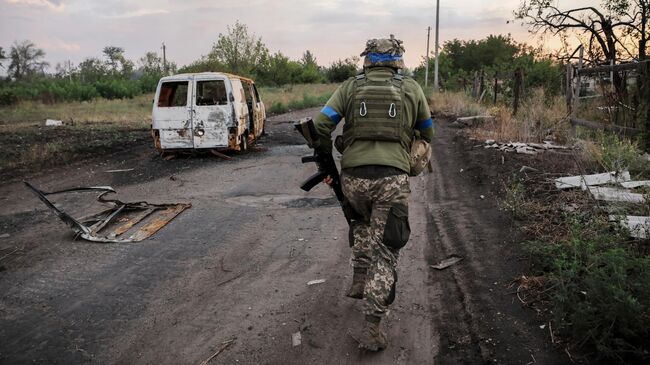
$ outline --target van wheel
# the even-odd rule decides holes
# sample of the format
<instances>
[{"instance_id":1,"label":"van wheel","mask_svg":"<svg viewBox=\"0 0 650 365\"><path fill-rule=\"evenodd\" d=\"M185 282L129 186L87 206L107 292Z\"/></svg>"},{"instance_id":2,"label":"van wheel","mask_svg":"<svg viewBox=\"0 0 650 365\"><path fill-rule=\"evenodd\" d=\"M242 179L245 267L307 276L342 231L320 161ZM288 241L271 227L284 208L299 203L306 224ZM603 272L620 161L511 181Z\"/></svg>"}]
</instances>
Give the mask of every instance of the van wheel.
<instances>
[{"instance_id":1,"label":"van wheel","mask_svg":"<svg viewBox=\"0 0 650 365\"><path fill-rule=\"evenodd\" d=\"M248 148L248 133L246 133L241 136L240 147L240 152L246 152Z\"/></svg>"}]
</instances>

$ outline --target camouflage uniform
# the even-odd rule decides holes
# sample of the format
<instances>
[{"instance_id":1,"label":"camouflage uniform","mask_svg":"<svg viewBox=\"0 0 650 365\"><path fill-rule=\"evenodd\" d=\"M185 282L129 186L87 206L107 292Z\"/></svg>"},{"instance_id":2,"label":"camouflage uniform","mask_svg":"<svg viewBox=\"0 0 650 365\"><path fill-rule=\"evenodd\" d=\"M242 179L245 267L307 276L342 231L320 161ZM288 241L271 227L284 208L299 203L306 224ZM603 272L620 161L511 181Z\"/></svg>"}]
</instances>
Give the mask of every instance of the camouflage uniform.
<instances>
[{"instance_id":1,"label":"camouflage uniform","mask_svg":"<svg viewBox=\"0 0 650 365\"><path fill-rule=\"evenodd\" d=\"M404 67L402 42L392 36L387 39L369 39L361 56L365 56L364 63L364 73L345 81L334 93L320 113L315 117L314 124L319 136L319 149L328 154L331 150L331 134L338 123L345 119L342 138L341 183L342 189L348 203L361 216L351 223L349 235L352 249L351 261L354 271L351 288L346 295L352 298L364 299L365 325L357 339L362 348L374 351L385 348L387 344L386 336L380 329L380 322L395 297L397 277L396 267L400 249L407 243L410 233L408 220L409 174L422 169L423 164L413 164L412 148L417 154L416 160L423 156L428 157L430 150L411 142L415 133L428 143L433 138L433 125L427 101L421 88L414 80L400 74L398 70Z\"/></svg>"},{"instance_id":2,"label":"camouflage uniform","mask_svg":"<svg viewBox=\"0 0 650 365\"><path fill-rule=\"evenodd\" d=\"M354 269L367 269L366 281L363 296L365 300L363 312L367 315L383 316L387 311L387 307L394 300L397 277L396 269L399 248L403 247L407 242L410 231L408 221L408 200L410 193L408 175L404 173L375 179L370 179L355 177L344 172L342 176L342 186L344 194L356 212L363 217L350 227L351 243L353 243L351 262Z\"/></svg>"}]
</instances>

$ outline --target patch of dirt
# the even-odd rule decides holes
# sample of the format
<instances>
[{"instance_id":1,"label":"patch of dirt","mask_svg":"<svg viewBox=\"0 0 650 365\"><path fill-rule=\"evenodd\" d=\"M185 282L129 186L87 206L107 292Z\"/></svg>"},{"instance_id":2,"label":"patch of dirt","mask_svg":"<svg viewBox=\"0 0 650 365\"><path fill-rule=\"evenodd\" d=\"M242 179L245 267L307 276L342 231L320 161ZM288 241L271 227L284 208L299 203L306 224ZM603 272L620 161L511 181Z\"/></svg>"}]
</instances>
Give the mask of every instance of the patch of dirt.
<instances>
[{"instance_id":1,"label":"patch of dirt","mask_svg":"<svg viewBox=\"0 0 650 365\"><path fill-rule=\"evenodd\" d=\"M149 129L117 126L110 124L84 124L80 125L53 127L47 127L36 125L25 126L7 133L0 133L0 150L4 152L0 158L0 178L4 180L14 178L18 175L25 175L43 168L65 165L71 162L93 158L121 151L126 151L145 144L152 144Z\"/></svg>"},{"instance_id":2,"label":"patch of dirt","mask_svg":"<svg viewBox=\"0 0 650 365\"><path fill-rule=\"evenodd\" d=\"M11 244L33 247L15 258L0 275L0 341L3 345L0 362L103 363L199 363L218 351L220 345L236 336L236 341L211 362L216 363L304 364L308 363L437 364L564 364L569 360L551 346L547 331L540 329L534 312L521 306L509 284L526 269L516 232L509 217L498 209L504 191L502 183L524 164L531 166L531 159L473 147L475 143L442 125L434 139L433 173L411 179L412 197L409 208L412 232L410 241L400 253L396 299L384 324L391 343L385 351L375 354L362 353L345 331L359 328L363 319L359 302L344 296L351 277L346 223L330 191L322 185L305 194L298 184L313 172L314 166L301 164L300 157L310 152L289 122L319 112L315 109L269 118L268 134L258 143L266 149L233 157L229 162L206 155L181 157L165 162L147 143L132 149L32 174L35 185L47 190L83 185L113 185L125 202L136 198L161 202L189 201L194 205L150 239L133 245L101 245L73 240L67 228L15 182L2 187L0 227L8 227L24 219L24 224L11 232ZM463 260L441 271L429 267L455 254ZM292 346L292 333L301 332L302 346ZM110 173L106 170L134 168L126 173ZM306 285L315 279L326 279L318 285ZM43 215L43 221L27 212Z\"/></svg>"},{"instance_id":3,"label":"patch of dirt","mask_svg":"<svg viewBox=\"0 0 650 365\"><path fill-rule=\"evenodd\" d=\"M438 281L444 294L435 323L441 334L440 351L436 359L441 363L475 364L480 363L523 364L529 363L548 364L562 364L570 361L552 347L548 331L541 330L534 312L522 306L510 288L512 281L528 269L520 241L521 237L508 214L499 209L505 195L505 188L514 174L524 165L539 168L552 160L559 165L571 163L565 158L559 159L557 155L526 156L484 149L481 142L470 140L463 133L446 127L448 121L442 120L433 147L433 160L434 174L428 196L431 205L430 230L434 239L432 251L436 257L432 265L451 255L463 257L463 261L443 271L430 273L432 280Z\"/></svg>"}]
</instances>

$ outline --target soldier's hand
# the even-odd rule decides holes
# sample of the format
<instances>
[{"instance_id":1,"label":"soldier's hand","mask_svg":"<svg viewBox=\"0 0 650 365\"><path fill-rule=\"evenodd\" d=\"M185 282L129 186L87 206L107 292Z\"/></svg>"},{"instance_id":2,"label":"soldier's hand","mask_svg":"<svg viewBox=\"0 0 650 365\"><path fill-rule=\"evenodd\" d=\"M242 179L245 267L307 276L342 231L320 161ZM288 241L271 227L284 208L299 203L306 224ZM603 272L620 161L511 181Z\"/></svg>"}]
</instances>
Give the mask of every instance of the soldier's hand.
<instances>
[{"instance_id":1,"label":"soldier's hand","mask_svg":"<svg viewBox=\"0 0 650 365\"><path fill-rule=\"evenodd\" d=\"M322 182L330 186L333 184L333 178L329 175L325 177Z\"/></svg>"}]
</instances>

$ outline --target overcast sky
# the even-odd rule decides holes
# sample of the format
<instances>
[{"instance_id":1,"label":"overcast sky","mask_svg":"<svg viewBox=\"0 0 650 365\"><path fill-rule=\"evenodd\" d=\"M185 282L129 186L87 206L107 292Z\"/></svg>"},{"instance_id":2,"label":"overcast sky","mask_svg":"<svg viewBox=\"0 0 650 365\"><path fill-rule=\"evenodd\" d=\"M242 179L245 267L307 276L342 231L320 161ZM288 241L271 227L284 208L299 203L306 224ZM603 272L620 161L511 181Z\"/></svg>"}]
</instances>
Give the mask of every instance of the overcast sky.
<instances>
[{"instance_id":1,"label":"overcast sky","mask_svg":"<svg viewBox=\"0 0 650 365\"><path fill-rule=\"evenodd\" d=\"M87 57L99 57L103 47L108 45L124 47L127 58L135 61L148 51L160 52L161 42L166 42L168 59L182 66L208 53L218 34L226 32L226 27L238 20L248 26L250 31L258 35L272 52L281 51L292 59L298 59L306 49L313 51L320 65L326 65L335 60L360 54L368 38L385 37L392 33L404 40L406 67L416 67L426 52L426 27L435 25L435 0L314 0L310 1L290 0L187 0L183 1L163 0L0 0L0 46L8 50L14 41L28 39L46 51L46 60L53 66L58 62L72 60L75 64ZM479 39L491 34L511 34L516 40L533 44L537 43L518 22L506 22L513 19L513 10L517 8L519 0L486 1L482 0L440 0L440 43L454 38L465 39ZM431 51L435 33L431 32Z\"/></svg>"}]
</instances>

